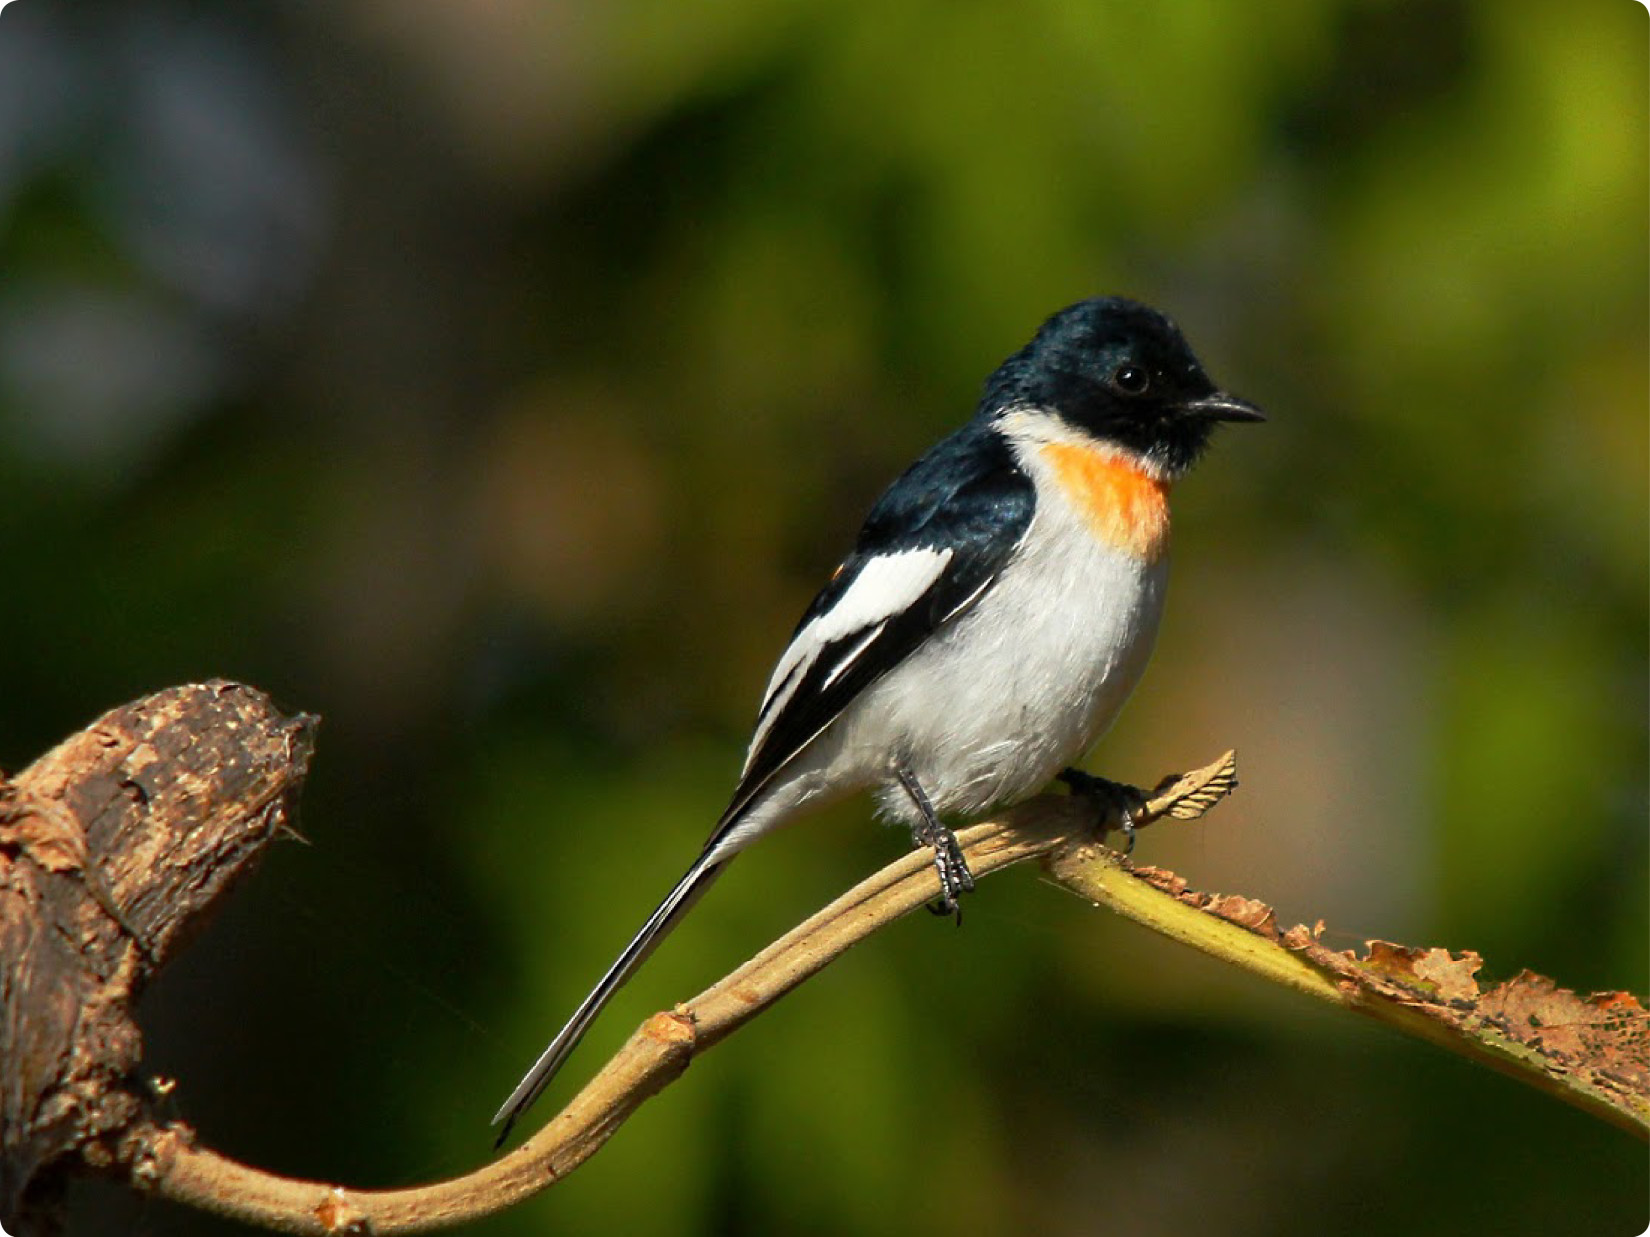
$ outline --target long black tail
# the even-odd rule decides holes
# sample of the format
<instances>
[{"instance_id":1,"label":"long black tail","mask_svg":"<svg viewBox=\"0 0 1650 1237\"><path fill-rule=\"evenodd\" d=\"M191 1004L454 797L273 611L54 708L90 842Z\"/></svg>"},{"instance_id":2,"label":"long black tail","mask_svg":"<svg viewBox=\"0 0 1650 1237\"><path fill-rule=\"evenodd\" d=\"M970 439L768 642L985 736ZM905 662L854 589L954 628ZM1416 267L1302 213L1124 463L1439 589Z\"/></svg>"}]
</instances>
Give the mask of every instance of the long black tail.
<instances>
[{"instance_id":1,"label":"long black tail","mask_svg":"<svg viewBox=\"0 0 1650 1237\"><path fill-rule=\"evenodd\" d=\"M565 1024L491 1120L494 1125L503 1124L496 1145L502 1145L515 1122L536 1100L608 1002L704 892L729 860L711 861L708 847L651 915Z\"/></svg>"}]
</instances>

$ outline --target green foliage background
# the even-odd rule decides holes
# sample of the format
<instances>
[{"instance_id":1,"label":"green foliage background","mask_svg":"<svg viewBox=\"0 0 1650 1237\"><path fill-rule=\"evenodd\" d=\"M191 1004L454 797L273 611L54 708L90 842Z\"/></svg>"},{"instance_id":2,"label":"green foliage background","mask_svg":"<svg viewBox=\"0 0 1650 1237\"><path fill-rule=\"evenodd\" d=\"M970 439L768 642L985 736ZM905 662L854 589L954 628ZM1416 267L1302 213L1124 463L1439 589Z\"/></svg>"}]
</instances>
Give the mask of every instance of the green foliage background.
<instances>
[{"instance_id":1,"label":"green foliage background","mask_svg":"<svg viewBox=\"0 0 1650 1237\"><path fill-rule=\"evenodd\" d=\"M1177 582L1153 671L1093 765L1140 782L1238 747L1244 789L1211 820L1140 848L1200 886L1263 897L1350 947L1370 936L1480 950L1493 977L1529 965L1581 990L1647 986L1647 14L1629 0L1276 0L1264 5L768 0L462 5L406 0L305 5L21 0L0 16L0 518L10 586L0 614L0 763L15 768L107 707L164 684L227 674L325 717L303 828L147 1001L152 1067L180 1078L175 1106L215 1147L279 1170L368 1185L461 1172L487 1154L487 1116L595 974L696 849L730 786L766 667L877 491L911 456L969 412L979 380L1050 311L1085 294L1124 291L1175 312L1217 379L1272 411L1266 427L1231 432L1177 496ZM478 1232L948 1234L1637 1233L1650 1217L1642 1146L1501 1078L1232 975L1013 874L971 899L964 929L913 920L867 945L695 1068L574 1179ZM648 1012L691 993L906 844L850 804L746 856L598 1027L551 1102ZM91 1185L76 1195L76 1232L209 1234L223 1225Z\"/></svg>"}]
</instances>

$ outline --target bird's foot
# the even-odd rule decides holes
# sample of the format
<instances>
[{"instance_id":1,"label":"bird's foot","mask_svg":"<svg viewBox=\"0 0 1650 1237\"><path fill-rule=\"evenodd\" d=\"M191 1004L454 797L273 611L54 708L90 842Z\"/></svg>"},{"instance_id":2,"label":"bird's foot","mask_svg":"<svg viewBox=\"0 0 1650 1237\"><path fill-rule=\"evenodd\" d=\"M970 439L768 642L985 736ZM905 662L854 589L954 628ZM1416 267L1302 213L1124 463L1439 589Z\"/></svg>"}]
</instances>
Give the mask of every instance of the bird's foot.
<instances>
[{"instance_id":1,"label":"bird's foot","mask_svg":"<svg viewBox=\"0 0 1650 1237\"><path fill-rule=\"evenodd\" d=\"M1103 828L1114 818L1117 822L1116 827L1125 836L1124 853L1129 855L1134 848L1136 837L1136 822L1146 805L1146 794L1138 788L1069 767L1058 775L1058 779L1066 784L1073 794L1089 799L1096 805Z\"/></svg>"},{"instance_id":2,"label":"bird's foot","mask_svg":"<svg viewBox=\"0 0 1650 1237\"><path fill-rule=\"evenodd\" d=\"M940 824L938 837L916 837L918 830L913 830L914 840L932 847L934 864L942 889L942 895L927 904L929 912L938 916L954 915L959 927L962 920L960 895L974 890L975 882L953 832Z\"/></svg>"},{"instance_id":3,"label":"bird's foot","mask_svg":"<svg viewBox=\"0 0 1650 1237\"><path fill-rule=\"evenodd\" d=\"M912 826L913 845L931 847L936 872L941 888L941 896L927 904L927 910L936 915L954 915L960 927L962 918L960 895L974 891L975 881L953 832L941 822L929 798L909 770L901 768L896 771L898 779L917 809L918 815Z\"/></svg>"}]
</instances>

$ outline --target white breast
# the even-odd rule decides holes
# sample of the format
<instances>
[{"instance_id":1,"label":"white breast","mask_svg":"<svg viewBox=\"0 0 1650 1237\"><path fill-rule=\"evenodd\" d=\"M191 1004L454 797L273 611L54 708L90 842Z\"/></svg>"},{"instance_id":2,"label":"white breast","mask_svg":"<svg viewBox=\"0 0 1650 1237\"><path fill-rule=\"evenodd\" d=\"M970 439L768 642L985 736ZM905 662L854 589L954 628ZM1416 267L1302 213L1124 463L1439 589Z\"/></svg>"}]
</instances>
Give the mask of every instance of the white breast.
<instances>
[{"instance_id":1,"label":"white breast","mask_svg":"<svg viewBox=\"0 0 1650 1237\"><path fill-rule=\"evenodd\" d=\"M903 757L940 811L968 814L1033 792L1082 755L1111 723L1143 673L1155 637L1166 584L1166 562L1149 566L1100 544L1058 509L1038 512L1018 558L977 607L877 684L845 719L844 745L865 759ZM883 800L892 814L908 820L908 806L898 794Z\"/></svg>"}]
</instances>

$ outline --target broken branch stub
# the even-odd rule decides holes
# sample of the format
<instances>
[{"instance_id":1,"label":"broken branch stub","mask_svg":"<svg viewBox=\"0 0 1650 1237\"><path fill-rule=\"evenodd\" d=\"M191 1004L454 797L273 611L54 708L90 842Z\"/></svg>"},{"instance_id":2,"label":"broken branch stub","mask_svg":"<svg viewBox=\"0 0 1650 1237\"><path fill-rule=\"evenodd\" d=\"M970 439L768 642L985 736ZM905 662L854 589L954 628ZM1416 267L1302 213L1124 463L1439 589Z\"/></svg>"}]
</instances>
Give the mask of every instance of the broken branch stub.
<instances>
[{"instance_id":1,"label":"broken branch stub","mask_svg":"<svg viewBox=\"0 0 1650 1237\"><path fill-rule=\"evenodd\" d=\"M131 1006L146 984L204 925L236 882L249 872L294 811L310 753L315 718L282 716L263 693L238 684L214 681L166 690L113 710L10 779L0 779L0 1068L0 1218L11 1231L51 1232L63 1181L78 1161L95 1168L112 1162L112 1141L142 1114L143 1103L135 1075L143 1043Z\"/></svg>"}]
</instances>

